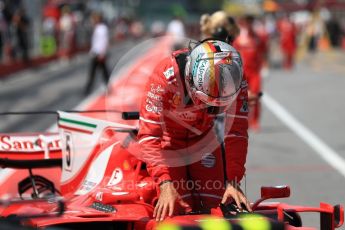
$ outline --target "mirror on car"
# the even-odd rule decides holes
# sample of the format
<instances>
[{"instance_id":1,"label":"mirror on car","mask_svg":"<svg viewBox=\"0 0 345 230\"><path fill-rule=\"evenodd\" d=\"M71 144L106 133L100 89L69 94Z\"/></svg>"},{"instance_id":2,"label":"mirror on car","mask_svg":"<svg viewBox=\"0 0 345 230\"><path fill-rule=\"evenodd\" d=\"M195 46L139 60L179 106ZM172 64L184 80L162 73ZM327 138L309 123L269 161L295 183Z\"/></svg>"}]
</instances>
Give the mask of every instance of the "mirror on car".
<instances>
[{"instance_id":1,"label":"mirror on car","mask_svg":"<svg viewBox=\"0 0 345 230\"><path fill-rule=\"evenodd\" d=\"M123 112L122 115L122 119L125 120L139 120L140 114L139 116L139 112L135 111L131 112Z\"/></svg>"},{"instance_id":2,"label":"mirror on car","mask_svg":"<svg viewBox=\"0 0 345 230\"><path fill-rule=\"evenodd\" d=\"M335 228L338 228L342 226L344 222L344 210L343 206L338 204L334 206L334 222Z\"/></svg>"},{"instance_id":3,"label":"mirror on car","mask_svg":"<svg viewBox=\"0 0 345 230\"><path fill-rule=\"evenodd\" d=\"M261 189L261 198L267 199L274 198L286 198L290 196L290 187L286 185L282 185L278 186L262 186Z\"/></svg>"}]
</instances>

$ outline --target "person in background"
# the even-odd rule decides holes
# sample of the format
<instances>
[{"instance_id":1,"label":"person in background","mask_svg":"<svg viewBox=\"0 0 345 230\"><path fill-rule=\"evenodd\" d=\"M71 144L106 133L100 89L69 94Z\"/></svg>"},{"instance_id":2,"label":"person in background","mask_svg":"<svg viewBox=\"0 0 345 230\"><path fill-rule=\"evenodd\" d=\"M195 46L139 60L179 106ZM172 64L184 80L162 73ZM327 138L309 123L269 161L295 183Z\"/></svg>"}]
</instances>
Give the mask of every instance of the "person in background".
<instances>
[{"instance_id":1,"label":"person in background","mask_svg":"<svg viewBox=\"0 0 345 230\"><path fill-rule=\"evenodd\" d=\"M180 17L176 16L175 16L172 21L171 20L167 27L166 34L173 37L173 50L177 50L183 48L185 37L186 36L185 29L184 25Z\"/></svg>"},{"instance_id":2,"label":"person in background","mask_svg":"<svg viewBox=\"0 0 345 230\"><path fill-rule=\"evenodd\" d=\"M296 32L297 34L296 28L294 24L290 19L288 16L284 16L278 23L277 28L280 35L280 46L284 56L283 63L283 67L286 69L291 69L293 66L294 58L296 51L297 46L296 41Z\"/></svg>"},{"instance_id":3,"label":"person in background","mask_svg":"<svg viewBox=\"0 0 345 230\"><path fill-rule=\"evenodd\" d=\"M29 41L28 37L29 27L29 20L25 14L24 9L20 9L15 12L15 13L12 20L15 31L15 34L17 39L16 50L16 54L18 50L21 55L21 57L24 62L28 62L29 60Z\"/></svg>"},{"instance_id":4,"label":"person in background","mask_svg":"<svg viewBox=\"0 0 345 230\"><path fill-rule=\"evenodd\" d=\"M130 30L131 36L135 39L139 39L144 36L144 27L143 23L139 20L135 20L131 23Z\"/></svg>"},{"instance_id":5,"label":"person in background","mask_svg":"<svg viewBox=\"0 0 345 230\"><path fill-rule=\"evenodd\" d=\"M313 53L317 51L319 47L319 41L322 37L325 31L325 26L323 18L321 16L319 11L314 11L316 12L313 12L309 21L306 28L306 32L309 38L308 45L308 51L311 53Z\"/></svg>"},{"instance_id":6,"label":"person in background","mask_svg":"<svg viewBox=\"0 0 345 230\"><path fill-rule=\"evenodd\" d=\"M200 21L201 39L214 38L216 38L222 40L227 40L228 44L232 44L234 40L238 35L240 31L238 26L233 18L228 16L224 11L217 11L211 15L207 14L202 15Z\"/></svg>"},{"instance_id":7,"label":"person in background","mask_svg":"<svg viewBox=\"0 0 345 230\"><path fill-rule=\"evenodd\" d=\"M72 51L72 45L74 34L74 19L71 13L69 6L65 5L62 9L62 14L59 21L59 31L60 35L59 44L60 55L63 57L69 57Z\"/></svg>"},{"instance_id":8,"label":"person in background","mask_svg":"<svg viewBox=\"0 0 345 230\"><path fill-rule=\"evenodd\" d=\"M150 29L151 35L152 37L156 37L163 36L165 31L165 26L163 22L159 20L154 21L151 25L151 28Z\"/></svg>"},{"instance_id":9,"label":"person in background","mask_svg":"<svg viewBox=\"0 0 345 230\"><path fill-rule=\"evenodd\" d=\"M91 92L97 69L100 68L103 74L103 80L107 86L109 79L109 73L107 67L107 52L109 45L109 31L107 25L103 21L102 15L98 12L92 14L92 19L94 24L94 28L91 41L91 47L90 52L92 56L90 64L90 68L89 77L86 87L85 92L86 95Z\"/></svg>"},{"instance_id":10,"label":"person in background","mask_svg":"<svg viewBox=\"0 0 345 230\"><path fill-rule=\"evenodd\" d=\"M261 107L259 99L262 90L261 77L261 72L262 66L266 56L266 52L265 48L264 43L259 35L255 32L254 25L254 16L248 15L242 18L240 22L240 34L236 38L233 44L236 49L238 50L241 55L243 62L244 69L244 73L247 77L249 89L248 91L249 95L250 106L249 121L249 127L255 131L260 131L260 122Z\"/></svg>"},{"instance_id":11,"label":"person in background","mask_svg":"<svg viewBox=\"0 0 345 230\"><path fill-rule=\"evenodd\" d=\"M255 28L254 28L257 34L260 38L262 42L263 57L263 61L261 71L261 76L264 78L268 76L269 74L269 63L270 43L270 35L269 30L267 27L267 22L265 17L261 17L263 18L258 19L257 23L255 24Z\"/></svg>"},{"instance_id":12,"label":"person in background","mask_svg":"<svg viewBox=\"0 0 345 230\"><path fill-rule=\"evenodd\" d=\"M128 19L126 18L118 18L116 22L115 23L114 35L116 40L120 41L126 39L128 36L129 32L129 28L130 24Z\"/></svg>"},{"instance_id":13,"label":"person in background","mask_svg":"<svg viewBox=\"0 0 345 230\"><path fill-rule=\"evenodd\" d=\"M261 79L260 72L263 61L266 55L265 52L264 45L259 37L254 30L253 25L254 19L250 16L244 18L241 24L241 31L233 18L229 16L223 11L218 11L210 15L206 14L201 17L200 22L200 28L202 36L202 39L215 38L225 41L233 46L240 52L244 65L244 79L248 80L249 88L248 92L249 96L248 101L250 103L242 108L248 112L248 106L252 107L252 111L249 116L249 123L250 127L256 130L259 130L259 124L260 106L259 97L261 90Z\"/></svg>"},{"instance_id":14,"label":"person in background","mask_svg":"<svg viewBox=\"0 0 345 230\"><path fill-rule=\"evenodd\" d=\"M47 35L52 36L52 40L56 47L58 45L59 37L59 26L60 10L57 4L56 4L52 1L48 1L44 6L42 11L43 15L42 14L43 24L43 31L46 37Z\"/></svg>"},{"instance_id":15,"label":"person in background","mask_svg":"<svg viewBox=\"0 0 345 230\"><path fill-rule=\"evenodd\" d=\"M3 49L5 45L5 36L7 25L5 18L4 11L3 13L5 5L4 4L1 0L0 2L0 64L3 60L3 55L4 57L3 50Z\"/></svg>"},{"instance_id":16,"label":"person in background","mask_svg":"<svg viewBox=\"0 0 345 230\"><path fill-rule=\"evenodd\" d=\"M335 16L332 16L330 20L326 23L326 28L328 32L330 40L332 47L337 48L340 46L341 42L341 38L343 33L342 32L341 26L339 22Z\"/></svg>"}]
</instances>

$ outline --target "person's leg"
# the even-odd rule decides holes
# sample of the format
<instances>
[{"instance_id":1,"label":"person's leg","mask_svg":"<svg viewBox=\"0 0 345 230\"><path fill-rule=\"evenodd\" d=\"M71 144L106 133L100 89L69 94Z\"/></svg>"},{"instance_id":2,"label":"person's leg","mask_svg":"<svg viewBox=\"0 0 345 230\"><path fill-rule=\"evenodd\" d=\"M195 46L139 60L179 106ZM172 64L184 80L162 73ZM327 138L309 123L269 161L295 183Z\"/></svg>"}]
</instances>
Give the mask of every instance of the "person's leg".
<instances>
[{"instance_id":1,"label":"person's leg","mask_svg":"<svg viewBox=\"0 0 345 230\"><path fill-rule=\"evenodd\" d=\"M92 58L90 64L90 68L88 81L86 85L85 92L84 92L86 95L90 93L92 88L96 72L96 71L98 64L97 57L95 56L93 57Z\"/></svg>"},{"instance_id":2,"label":"person's leg","mask_svg":"<svg viewBox=\"0 0 345 230\"><path fill-rule=\"evenodd\" d=\"M255 104L251 105L249 109L249 113L248 117L249 127L255 131L260 131L260 118L261 114L260 107L260 99L258 99ZM248 80L249 90L254 94L259 94L261 91L261 77L259 72L255 71L251 71L248 75Z\"/></svg>"},{"instance_id":3,"label":"person's leg","mask_svg":"<svg viewBox=\"0 0 345 230\"><path fill-rule=\"evenodd\" d=\"M109 79L109 72L107 68L106 61L106 56L105 59L101 62L100 63L100 67L102 68L103 76L104 81L106 86L107 86Z\"/></svg>"},{"instance_id":4,"label":"person's leg","mask_svg":"<svg viewBox=\"0 0 345 230\"><path fill-rule=\"evenodd\" d=\"M3 45L4 45L2 37L2 33L0 30L0 64L2 62L3 54Z\"/></svg>"},{"instance_id":5,"label":"person's leg","mask_svg":"<svg viewBox=\"0 0 345 230\"><path fill-rule=\"evenodd\" d=\"M23 46L22 49L22 58L23 62L27 63L29 61L28 48L25 46Z\"/></svg>"},{"instance_id":6,"label":"person's leg","mask_svg":"<svg viewBox=\"0 0 345 230\"><path fill-rule=\"evenodd\" d=\"M261 108L261 104L259 99L254 106L253 105L252 110L250 116L250 126L253 130L259 132L261 128L260 124Z\"/></svg>"},{"instance_id":7,"label":"person's leg","mask_svg":"<svg viewBox=\"0 0 345 230\"><path fill-rule=\"evenodd\" d=\"M294 53L293 52L289 52L288 55L288 66L287 64L288 69L291 69L293 66L293 57Z\"/></svg>"},{"instance_id":8,"label":"person's leg","mask_svg":"<svg viewBox=\"0 0 345 230\"><path fill-rule=\"evenodd\" d=\"M283 61L282 65L283 63L282 67L285 69L287 69L287 64L288 66L287 62L288 64L288 55L286 51L283 51Z\"/></svg>"}]
</instances>

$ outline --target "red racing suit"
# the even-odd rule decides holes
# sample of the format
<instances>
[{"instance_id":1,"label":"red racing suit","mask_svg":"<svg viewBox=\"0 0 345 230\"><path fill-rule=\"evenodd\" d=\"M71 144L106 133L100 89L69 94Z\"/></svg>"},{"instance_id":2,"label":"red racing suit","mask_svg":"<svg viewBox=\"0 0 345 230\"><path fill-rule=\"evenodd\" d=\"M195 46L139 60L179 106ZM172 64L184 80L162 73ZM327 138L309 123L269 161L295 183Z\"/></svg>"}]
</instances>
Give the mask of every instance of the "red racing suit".
<instances>
[{"instance_id":1,"label":"red racing suit","mask_svg":"<svg viewBox=\"0 0 345 230\"><path fill-rule=\"evenodd\" d=\"M253 31L241 30L241 32L234 42L233 46L237 49L243 59L244 73L248 80L249 89L251 93L256 94L260 93L262 89L261 78L260 72L265 58L265 47L264 43L258 35ZM257 101L254 106L250 106L249 123L250 127L255 129L259 129L260 110L260 103L261 102Z\"/></svg>"},{"instance_id":2,"label":"red racing suit","mask_svg":"<svg viewBox=\"0 0 345 230\"><path fill-rule=\"evenodd\" d=\"M288 19L283 19L279 21L278 20L277 27L280 34L280 42L281 50L283 51L284 57L283 66L288 69L292 68L293 64L293 60L297 46L296 41L296 28L293 22L292 22Z\"/></svg>"},{"instance_id":3,"label":"red racing suit","mask_svg":"<svg viewBox=\"0 0 345 230\"><path fill-rule=\"evenodd\" d=\"M175 57L183 54L186 50L175 51L172 56L161 61L149 79L142 97L138 138L142 157L147 164L147 168L150 175L154 180L158 184L166 180L171 180L178 183L175 187L181 196L188 202L194 202L196 193L203 203L210 207L217 206L224 192L224 180L239 182L244 175L248 141L248 119L247 80L242 81L240 92L236 100L226 112L224 117L225 125L224 131L225 154L221 152L219 143L214 130L215 116L208 113L206 108L195 108L196 106L186 101L188 95L184 87L184 81ZM194 181L194 184L187 184L187 180Z\"/></svg>"}]
</instances>

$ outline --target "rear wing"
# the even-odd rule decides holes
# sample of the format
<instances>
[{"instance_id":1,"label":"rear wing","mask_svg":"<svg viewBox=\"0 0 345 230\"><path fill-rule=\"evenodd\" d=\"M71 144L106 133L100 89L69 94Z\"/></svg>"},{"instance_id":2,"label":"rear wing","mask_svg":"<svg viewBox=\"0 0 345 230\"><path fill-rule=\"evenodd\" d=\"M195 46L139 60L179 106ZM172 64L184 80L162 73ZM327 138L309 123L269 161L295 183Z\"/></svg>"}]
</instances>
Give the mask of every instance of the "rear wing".
<instances>
[{"instance_id":1,"label":"rear wing","mask_svg":"<svg viewBox=\"0 0 345 230\"><path fill-rule=\"evenodd\" d=\"M61 165L61 142L60 137L58 133L2 133L0 136L0 167L6 168L40 168L53 167Z\"/></svg>"}]
</instances>

